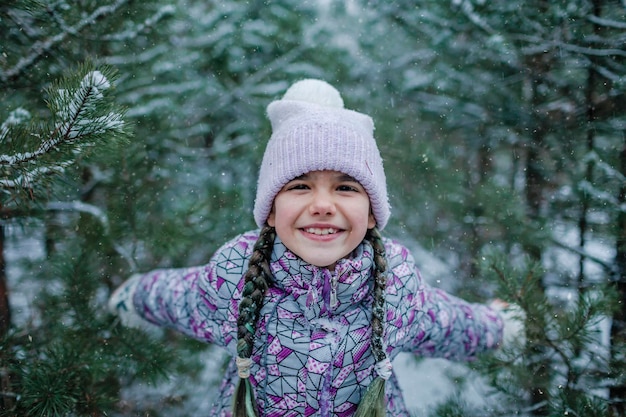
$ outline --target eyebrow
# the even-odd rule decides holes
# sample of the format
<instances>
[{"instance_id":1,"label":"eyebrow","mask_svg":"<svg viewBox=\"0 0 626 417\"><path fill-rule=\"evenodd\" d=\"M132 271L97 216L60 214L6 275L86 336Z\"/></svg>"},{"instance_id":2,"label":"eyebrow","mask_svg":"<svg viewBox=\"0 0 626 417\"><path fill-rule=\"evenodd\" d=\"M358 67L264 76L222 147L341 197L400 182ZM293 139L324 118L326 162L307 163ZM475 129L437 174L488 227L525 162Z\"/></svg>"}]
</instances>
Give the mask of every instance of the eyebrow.
<instances>
[{"instance_id":1,"label":"eyebrow","mask_svg":"<svg viewBox=\"0 0 626 417\"><path fill-rule=\"evenodd\" d=\"M355 178L347 174L340 173L336 178L336 180L340 181L353 182L358 182ZM310 178L310 177L309 173L306 173L296 177L291 181L296 180L306 180Z\"/></svg>"},{"instance_id":2,"label":"eyebrow","mask_svg":"<svg viewBox=\"0 0 626 417\"><path fill-rule=\"evenodd\" d=\"M358 182L355 178L351 176L346 174L342 174L338 179L341 181L354 182Z\"/></svg>"}]
</instances>

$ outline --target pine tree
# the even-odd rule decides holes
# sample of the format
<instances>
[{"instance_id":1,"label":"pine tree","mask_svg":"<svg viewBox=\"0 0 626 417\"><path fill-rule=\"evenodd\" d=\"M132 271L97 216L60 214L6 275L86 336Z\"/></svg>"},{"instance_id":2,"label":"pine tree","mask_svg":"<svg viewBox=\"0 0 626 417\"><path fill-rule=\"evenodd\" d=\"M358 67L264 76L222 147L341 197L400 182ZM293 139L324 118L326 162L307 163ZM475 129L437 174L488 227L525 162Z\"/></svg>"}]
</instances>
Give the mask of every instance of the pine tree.
<instances>
[{"instance_id":1,"label":"pine tree","mask_svg":"<svg viewBox=\"0 0 626 417\"><path fill-rule=\"evenodd\" d=\"M40 266L41 282L52 286L61 285L60 295L46 288L41 295L45 313L32 323L10 327L10 309L4 310L5 324L2 343L3 399L2 415L46 416L64 415L70 411L85 415L93 415L116 400L115 378L127 373L134 363L119 355L128 354L158 357L161 350L154 343L128 344L129 337L122 339L108 317L93 302L100 280L91 268L99 261L84 250L91 242L80 241L80 236L73 236L77 240L55 245L55 250L48 249L48 262ZM41 218L46 211L75 211L98 212L97 208L71 201L65 203L49 199L61 193L59 178L78 174L76 167L88 160L89 154L113 148L128 134L122 110L112 102L110 93L116 74L108 67L93 68L88 65L78 69L69 77L51 85L46 96L50 115L44 120L32 120L29 110L19 108L11 112L0 128L3 170L1 185L3 191L2 210L5 227ZM137 369L139 375L146 370ZM2 282L6 287L6 275Z\"/></svg>"},{"instance_id":2,"label":"pine tree","mask_svg":"<svg viewBox=\"0 0 626 417\"><path fill-rule=\"evenodd\" d=\"M450 2L363 2L383 15L388 26L405 32L403 44L414 51L389 50L386 61L402 63L389 78L394 90L402 92L395 101L411 108L417 120L430 123L433 130L412 160L429 174L438 173L431 181L425 181L423 193L436 217L422 216L408 224L443 243L439 254L453 260L465 276L483 276L489 269L479 269L476 261L495 248L508 263L533 272L510 271L491 275L495 284L500 279L515 281L521 276L532 276L535 309L529 292L507 294L526 308L527 341L517 362L521 368L532 369L531 386L520 380L503 392L514 389L530 415L550 415L576 409L586 415L601 414L621 404L622 362L594 351L594 343L601 343L596 321L613 316L614 291L606 282L621 282L614 274L618 263L592 253L593 242L621 240L618 230L621 210L616 203L622 181L616 149L622 149L620 110L624 105L624 85L619 75L624 71L623 29L625 18L623 7L611 2L477 2L466 0ZM473 288L476 278L462 283L461 293L481 299L493 296L492 287ZM615 327L611 353L619 358L622 345ZM490 370L508 375L503 364ZM576 262L562 262L565 255L576 258ZM619 385L608 390L606 381L614 381Z\"/></svg>"},{"instance_id":3,"label":"pine tree","mask_svg":"<svg viewBox=\"0 0 626 417\"><path fill-rule=\"evenodd\" d=\"M13 416L101 415L118 401L120 381L163 374L167 349L139 333L122 330L103 309L102 296L106 267L110 260L103 256L103 248L116 248L110 234L110 222L104 210L83 200L91 185L83 177L107 160L101 156L115 156L127 144L130 128L124 108L113 99L118 75L112 68L98 63L86 33L95 34L99 24L123 12L129 2L84 2L72 9L64 3L44 4L34 1L11 1L0 6L0 30L3 34L0 68L0 144L2 164L0 210L2 214L0 294L1 336L1 376L0 415ZM45 243L41 256L28 257L26 252L6 258L22 240L27 252L37 251L38 247L25 241L34 234L38 242ZM99 231L97 240L81 228L89 223Z\"/></svg>"}]
</instances>

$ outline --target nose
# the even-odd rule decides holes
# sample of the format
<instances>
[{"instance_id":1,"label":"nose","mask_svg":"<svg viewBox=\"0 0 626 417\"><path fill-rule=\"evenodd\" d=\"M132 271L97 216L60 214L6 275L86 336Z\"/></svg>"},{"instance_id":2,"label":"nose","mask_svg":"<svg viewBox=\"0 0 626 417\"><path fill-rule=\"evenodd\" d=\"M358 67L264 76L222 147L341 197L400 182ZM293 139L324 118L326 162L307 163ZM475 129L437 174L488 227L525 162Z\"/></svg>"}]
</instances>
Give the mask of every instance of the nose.
<instances>
[{"instance_id":1,"label":"nose","mask_svg":"<svg viewBox=\"0 0 626 417\"><path fill-rule=\"evenodd\" d=\"M329 216L334 214L336 210L335 203L332 197L329 192L318 190L313 194L309 209L311 215L324 216Z\"/></svg>"}]
</instances>

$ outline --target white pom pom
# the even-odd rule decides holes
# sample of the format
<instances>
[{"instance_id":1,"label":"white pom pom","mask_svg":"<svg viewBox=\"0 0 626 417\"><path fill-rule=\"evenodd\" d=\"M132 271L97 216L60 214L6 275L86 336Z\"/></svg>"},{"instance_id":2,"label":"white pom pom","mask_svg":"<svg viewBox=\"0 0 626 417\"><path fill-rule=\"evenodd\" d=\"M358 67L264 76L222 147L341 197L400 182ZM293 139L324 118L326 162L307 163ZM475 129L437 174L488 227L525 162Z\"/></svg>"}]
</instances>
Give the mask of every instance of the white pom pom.
<instances>
[{"instance_id":1,"label":"white pom pom","mask_svg":"<svg viewBox=\"0 0 626 417\"><path fill-rule=\"evenodd\" d=\"M286 100L303 101L329 107L339 108L343 108L344 104L339 92L327 82L315 79L306 79L294 83L287 91L283 97Z\"/></svg>"}]
</instances>

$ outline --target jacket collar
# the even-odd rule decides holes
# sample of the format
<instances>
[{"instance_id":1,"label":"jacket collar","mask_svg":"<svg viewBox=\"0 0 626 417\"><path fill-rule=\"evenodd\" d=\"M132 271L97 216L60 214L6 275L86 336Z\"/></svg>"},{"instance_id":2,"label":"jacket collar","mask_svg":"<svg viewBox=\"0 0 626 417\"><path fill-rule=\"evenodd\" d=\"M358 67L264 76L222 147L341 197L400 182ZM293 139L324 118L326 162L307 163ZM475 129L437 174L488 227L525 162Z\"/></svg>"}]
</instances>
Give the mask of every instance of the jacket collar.
<instances>
[{"instance_id":1,"label":"jacket collar","mask_svg":"<svg viewBox=\"0 0 626 417\"><path fill-rule=\"evenodd\" d=\"M352 253L349 257L339 260L336 265L334 271L307 263L292 252L276 236L270 266L275 279L273 285L292 295L306 316L309 320L343 314L368 296L372 279L373 261L373 250L369 242L363 241Z\"/></svg>"}]
</instances>

